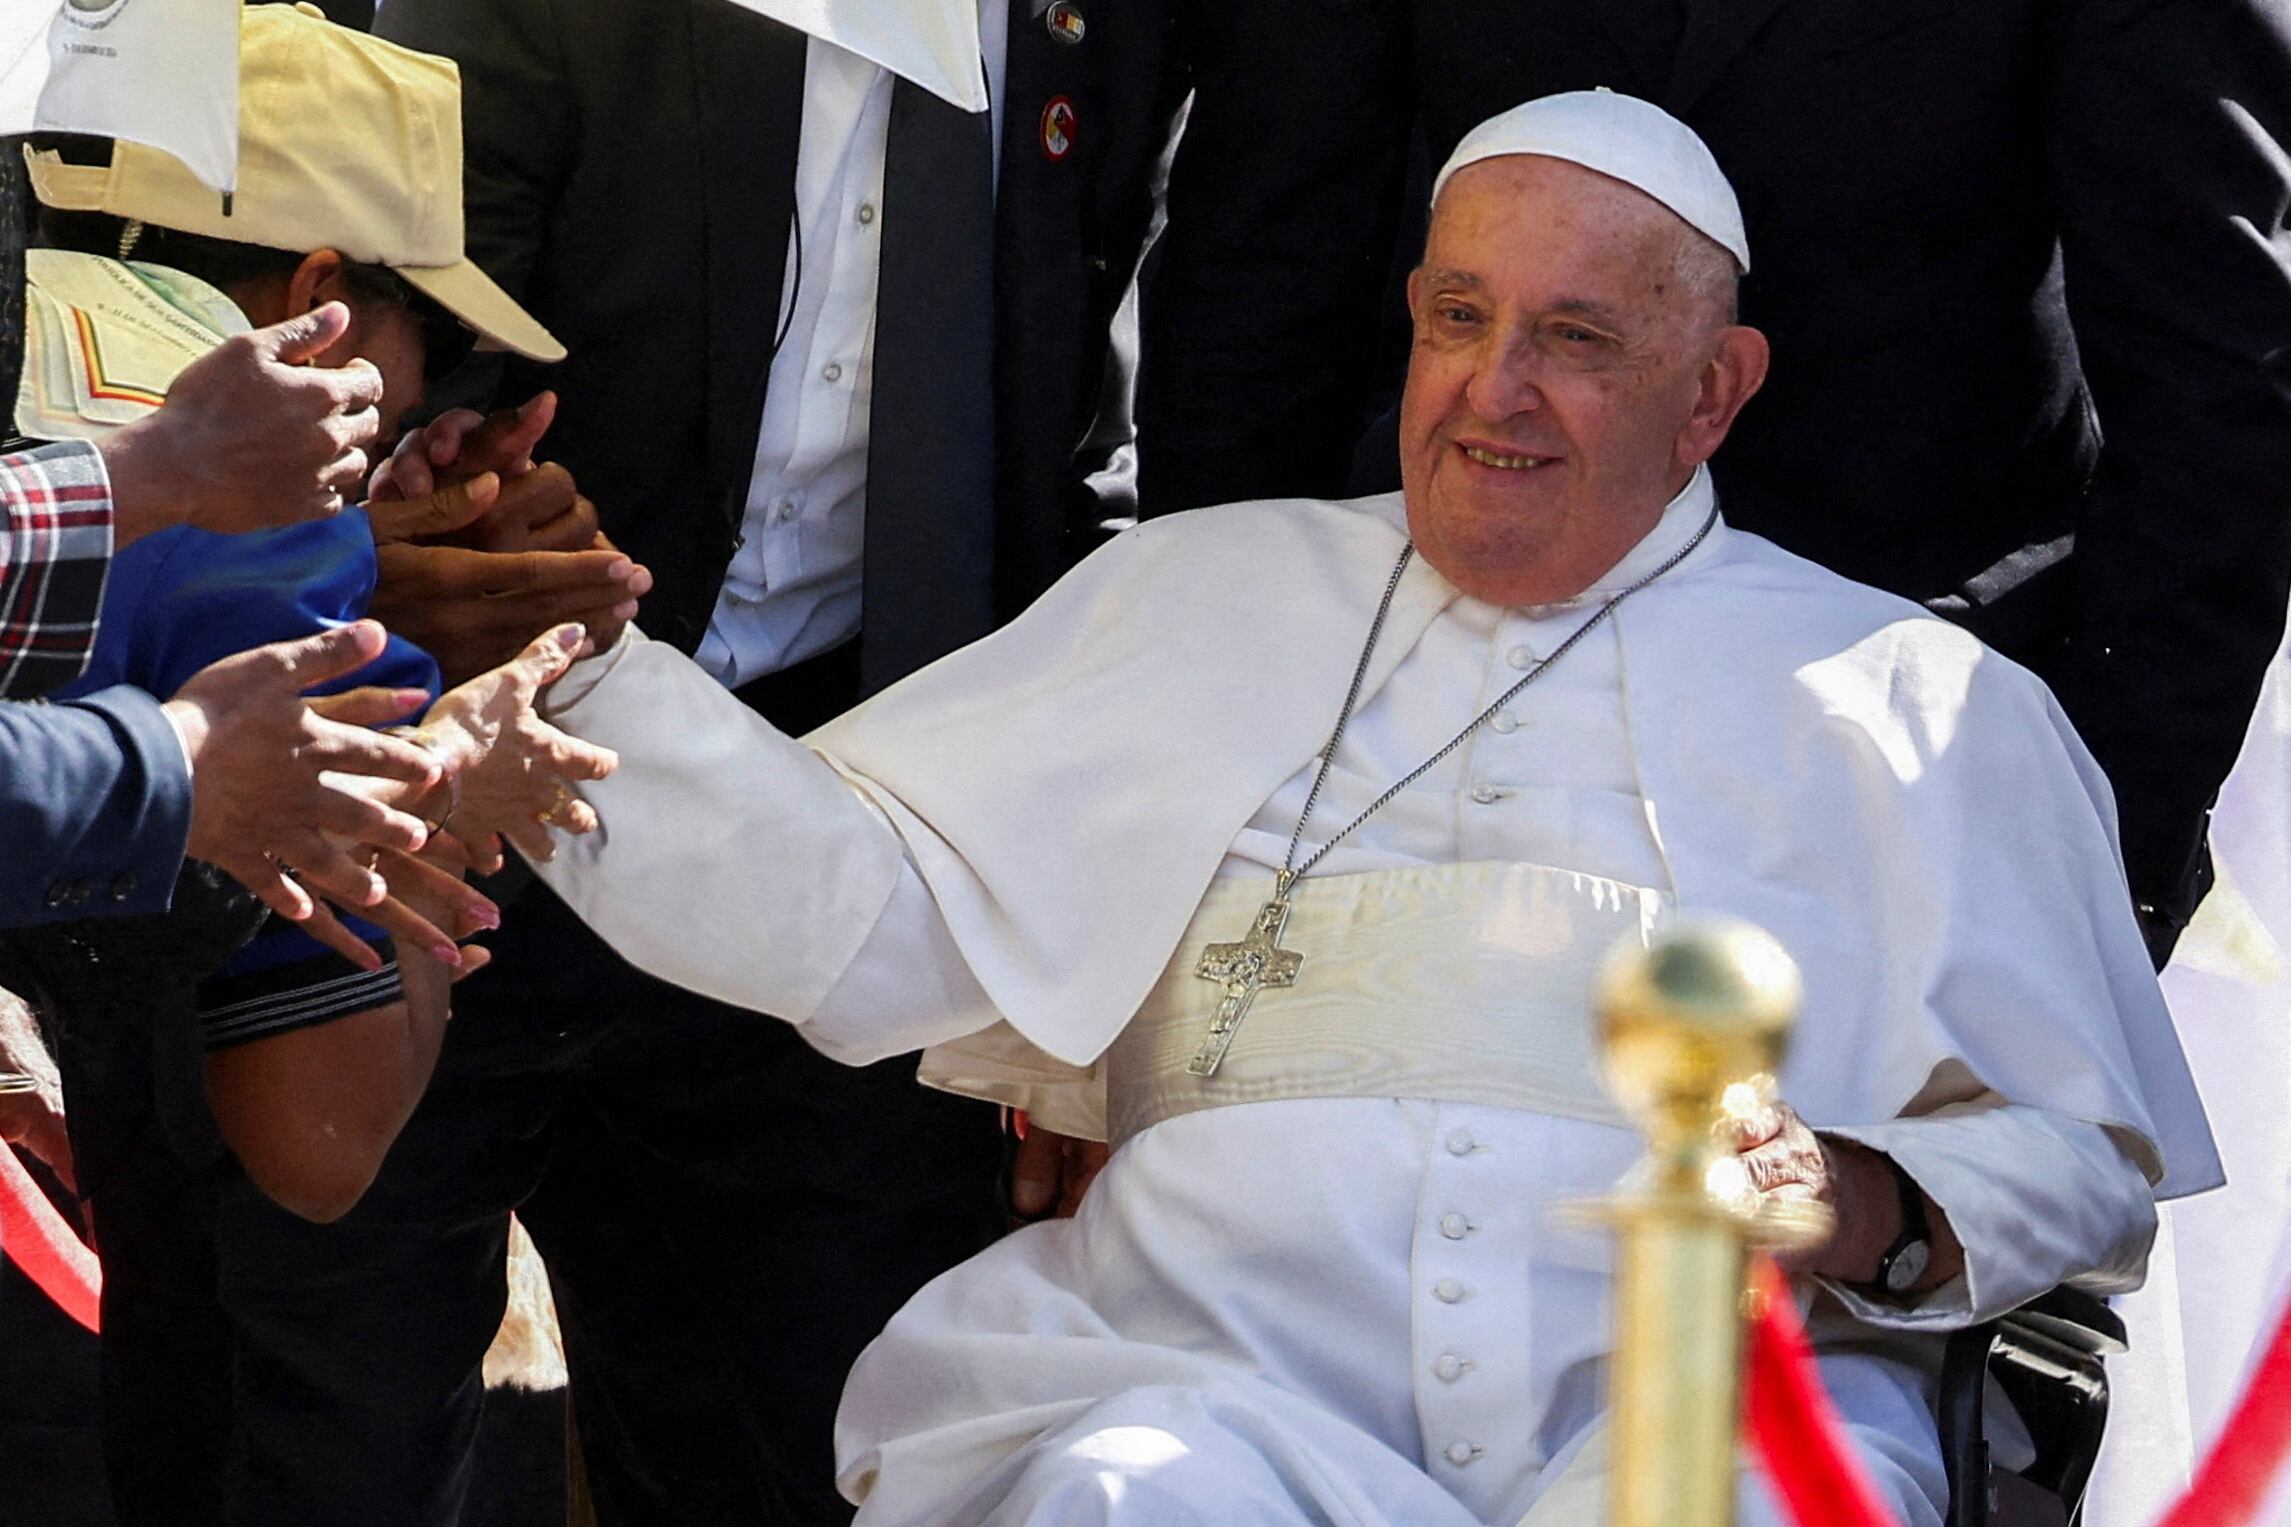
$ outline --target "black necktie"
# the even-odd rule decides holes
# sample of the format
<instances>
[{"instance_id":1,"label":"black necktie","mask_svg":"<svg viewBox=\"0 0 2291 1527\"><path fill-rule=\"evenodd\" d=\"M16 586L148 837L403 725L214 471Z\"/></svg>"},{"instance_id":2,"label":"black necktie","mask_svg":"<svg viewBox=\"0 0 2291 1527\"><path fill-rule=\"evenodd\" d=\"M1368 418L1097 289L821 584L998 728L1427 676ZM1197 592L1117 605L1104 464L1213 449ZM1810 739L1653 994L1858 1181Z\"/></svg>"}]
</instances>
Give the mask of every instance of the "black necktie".
<instances>
[{"instance_id":1,"label":"black necktie","mask_svg":"<svg viewBox=\"0 0 2291 1527\"><path fill-rule=\"evenodd\" d=\"M882 252L876 310L863 572L862 684L871 692L990 630L993 618L994 486L992 141L988 115L965 112L903 79L895 83L884 169Z\"/></svg>"}]
</instances>

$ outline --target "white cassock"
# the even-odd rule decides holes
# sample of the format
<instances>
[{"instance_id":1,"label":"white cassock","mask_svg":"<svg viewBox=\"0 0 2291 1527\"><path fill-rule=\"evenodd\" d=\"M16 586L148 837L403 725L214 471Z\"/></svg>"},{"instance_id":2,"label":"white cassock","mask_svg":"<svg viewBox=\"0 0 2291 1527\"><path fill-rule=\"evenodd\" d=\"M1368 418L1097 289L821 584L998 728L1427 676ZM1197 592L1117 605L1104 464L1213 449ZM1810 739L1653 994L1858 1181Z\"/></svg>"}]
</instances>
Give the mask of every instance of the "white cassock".
<instances>
[{"instance_id":1,"label":"white cassock","mask_svg":"<svg viewBox=\"0 0 2291 1527\"><path fill-rule=\"evenodd\" d=\"M1267 893L1404 535L1400 500L1235 505L1148 523L1104 548L1007 630L930 668L798 744L769 729L666 646L634 640L573 673L555 699L559 722L621 752L620 772L590 791L605 830L566 845L545 877L621 953L664 978L798 1023L814 1045L855 1063L932 1044L926 1074L1118 1146L1076 1219L1026 1229L927 1286L858 1362L839 1419L840 1480L868 1523L1508 1523L1585 1520L1597 1487L1607 1251L1548 1211L1611 1186L1639 1149L1599 1090L1588 1048L1588 972L1616 936L1641 936L1679 909L1743 916L1777 933L1805 969L1807 1008L1781 1089L1811 1124L1889 1151L1945 1210L1967 1249L1967 1274L1906 1311L1839 1289L1809 1290L1826 1377L1904 1520L1934 1522L1943 1485L1928 1404L1940 1333L2074 1278L2104 1292L2136 1283L2154 1225L2153 1198L2214 1186L2218 1161L2127 905L2103 781L2040 683L1955 629L1723 525L1328 857L1298 889L1284 945L1305 956L1295 986L1261 994L1214 1078L1185 1073L1221 989L1191 974L1208 943L1240 939ZM1602 585L1563 607L1501 610L1461 596L1419 558L1403 577L1306 843L1308 852L1489 705L1619 589L1687 543L1712 504L1701 474Z\"/></svg>"}]
</instances>

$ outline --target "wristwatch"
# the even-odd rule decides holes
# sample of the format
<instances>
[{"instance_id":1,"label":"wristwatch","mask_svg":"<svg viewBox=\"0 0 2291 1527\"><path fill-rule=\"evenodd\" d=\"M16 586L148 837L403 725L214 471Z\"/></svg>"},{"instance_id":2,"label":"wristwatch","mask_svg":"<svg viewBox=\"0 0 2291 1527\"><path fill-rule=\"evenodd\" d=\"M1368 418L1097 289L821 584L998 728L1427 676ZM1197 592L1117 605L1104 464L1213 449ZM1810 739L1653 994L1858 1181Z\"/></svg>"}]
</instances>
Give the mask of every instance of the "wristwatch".
<instances>
[{"instance_id":1,"label":"wristwatch","mask_svg":"<svg viewBox=\"0 0 2291 1527\"><path fill-rule=\"evenodd\" d=\"M1874 1283L1888 1295L1904 1297L1914 1288L1930 1264L1932 1252L1931 1234L1921 1188L1889 1154L1884 1158L1893 1175L1899 1196L1902 1229L1880 1258Z\"/></svg>"}]
</instances>

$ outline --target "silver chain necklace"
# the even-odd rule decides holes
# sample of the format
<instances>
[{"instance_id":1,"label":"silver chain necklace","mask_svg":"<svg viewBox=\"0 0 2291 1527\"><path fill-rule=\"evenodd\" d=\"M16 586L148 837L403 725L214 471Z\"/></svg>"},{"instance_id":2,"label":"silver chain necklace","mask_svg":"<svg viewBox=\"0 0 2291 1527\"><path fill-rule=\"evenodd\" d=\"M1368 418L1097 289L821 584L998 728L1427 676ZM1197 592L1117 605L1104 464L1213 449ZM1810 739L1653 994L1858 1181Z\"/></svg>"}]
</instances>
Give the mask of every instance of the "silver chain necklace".
<instances>
[{"instance_id":1,"label":"silver chain necklace","mask_svg":"<svg viewBox=\"0 0 2291 1527\"><path fill-rule=\"evenodd\" d=\"M1703 542L1718 520L1715 506L1693 537L1659 565L1609 598L1579 627L1439 749L1393 784L1300 864L1295 861L1303 833L1320 796L1363 687L1365 677L1400 582L1414 554L1413 542L1405 546L1388 580L1330 739L1319 753L1319 765L1287 847L1271 900L1260 908L1247 935L1238 942L1209 944L1197 965L1196 977L1218 983L1224 993L1202 1046L1186 1067L1192 1076L1214 1076L1258 991L1294 986L1304 958L1301 952L1278 947L1289 915L1289 891L1335 847L1392 800L1446 758L1613 613L1621 603L1674 569Z\"/></svg>"}]
</instances>

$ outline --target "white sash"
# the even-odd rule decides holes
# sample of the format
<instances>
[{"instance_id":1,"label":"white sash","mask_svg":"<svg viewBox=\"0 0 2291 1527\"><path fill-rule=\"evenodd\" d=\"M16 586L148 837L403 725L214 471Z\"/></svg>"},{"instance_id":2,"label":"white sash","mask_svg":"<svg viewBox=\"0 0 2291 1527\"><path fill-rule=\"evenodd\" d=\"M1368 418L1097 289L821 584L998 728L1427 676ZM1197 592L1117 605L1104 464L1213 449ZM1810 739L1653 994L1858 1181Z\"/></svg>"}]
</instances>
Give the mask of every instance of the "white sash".
<instances>
[{"instance_id":1,"label":"white sash","mask_svg":"<svg viewBox=\"0 0 2291 1527\"><path fill-rule=\"evenodd\" d=\"M1305 880L1294 889L1282 946L1304 955L1295 985L1258 993L1215 1076L1188 1073L1224 990L1194 973L1206 945L1241 939L1272 888L1269 876L1221 880L1211 888L1153 992L1104 1056L1089 1068L1065 1066L1028 1044L1006 1025L925 1052L922 1076L932 1085L1026 1108L1049 1129L1117 1143L1178 1114L1231 1104L1303 1097L1396 1097L1489 1104L1614 1125L1625 1123L1599 1081L1593 1044L1592 989L1600 962L1619 940L1644 943L1671 909L1668 893L1547 866L1483 861Z\"/></svg>"}]
</instances>

